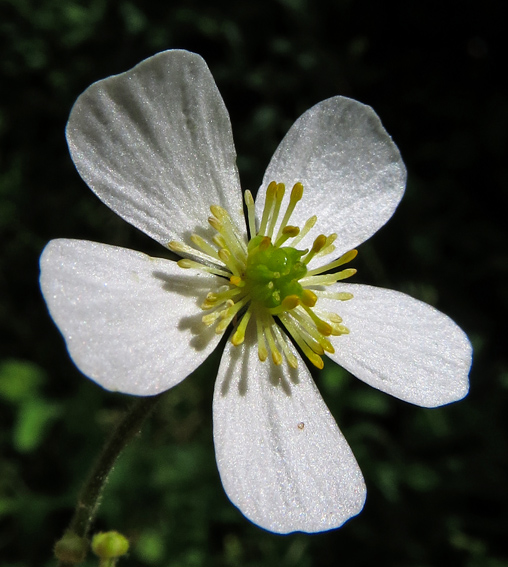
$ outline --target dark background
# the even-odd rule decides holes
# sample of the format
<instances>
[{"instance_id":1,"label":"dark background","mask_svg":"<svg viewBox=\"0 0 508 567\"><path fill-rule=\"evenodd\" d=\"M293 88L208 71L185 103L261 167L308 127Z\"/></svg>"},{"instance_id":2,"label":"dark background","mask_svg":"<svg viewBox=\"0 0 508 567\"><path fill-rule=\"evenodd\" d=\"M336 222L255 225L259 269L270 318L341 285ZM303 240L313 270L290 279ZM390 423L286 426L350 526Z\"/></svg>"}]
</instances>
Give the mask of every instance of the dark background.
<instances>
[{"instance_id":1,"label":"dark background","mask_svg":"<svg viewBox=\"0 0 508 567\"><path fill-rule=\"evenodd\" d=\"M221 566L288 566L507 567L507 411L508 368L506 350L507 293L506 160L508 121L507 93L499 87L505 75L503 2L300 0L214 1L0 0L0 221L1 235L0 484L0 566L52 566L51 549L70 519L79 486L108 432L131 400L128 396L107 393L81 375L69 360L62 339L48 315L38 288L38 256L48 240L59 237L84 238L161 254L165 251L115 216L92 195L73 168L64 139L64 127L73 101L93 81L127 70L142 59L166 48L184 48L201 54L208 62L231 114L244 188L257 189L272 152L293 121L312 104L339 93L372 105L400 148L409 170L408 190L392 221L359 250L357 281L398 289L433 304L453 318L467 333L475 346L470 395L461 402L435 410L421 409L378 393L330 363L316 377L317 385L355 452L366 479L369 494L363 513L338 530L318 535L275 536L252 525L229 503L220 483L214 459L210 410L217 356L171 392L119 462L107 487L95 529L118 529L131 539L132 551L119 565L179 567Z\"/></svg>"}]
</instances>

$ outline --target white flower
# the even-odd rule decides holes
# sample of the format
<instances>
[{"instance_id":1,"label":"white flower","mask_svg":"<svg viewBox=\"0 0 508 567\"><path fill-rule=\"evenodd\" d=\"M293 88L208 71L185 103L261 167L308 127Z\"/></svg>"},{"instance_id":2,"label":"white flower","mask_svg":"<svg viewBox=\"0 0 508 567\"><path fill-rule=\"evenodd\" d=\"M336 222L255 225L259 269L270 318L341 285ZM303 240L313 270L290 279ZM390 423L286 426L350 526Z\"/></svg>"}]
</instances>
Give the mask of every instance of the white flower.
<instances>
[{"instance_id":1,"label":"white flower","mask_svg":"<svg viewBox=\"0 0 508 567\"><path fill-rule=\"evenodd\" d=\"M79 174L102 201L130 223L186 258L177 263L121 248L79 240L50 241L41 257L41 286L51 314L65 339L71 357L83 373L107 389L137 395L153 395L175 386L199 366L216 347L226 327L233 327L219 367L213 403L215 449L222 482L231 501L252 521L273 532L316 532L338 527L361 510L365 499L364 481L353 454L324 403L299 352L285 334L286 329L312 363L321 367L323 353L365 382L400 399L429 408L461 399L467 392L472 349L466 336L447 316L405 294L368 286L336 282L355 273L351 268L325 277L322 273L355 257L353 248L369 238L391 217L404 192L406 172L398 151L371 108L342 96L318 103L295 122L272 158L256 200L246 191L246 223L229 117L206 63L197 55L179 50L162 52L123 74L94 83L76 100L66 129L69 148ZM342 261L329 264L328 254Z\"/></svg>"}]
</instances>

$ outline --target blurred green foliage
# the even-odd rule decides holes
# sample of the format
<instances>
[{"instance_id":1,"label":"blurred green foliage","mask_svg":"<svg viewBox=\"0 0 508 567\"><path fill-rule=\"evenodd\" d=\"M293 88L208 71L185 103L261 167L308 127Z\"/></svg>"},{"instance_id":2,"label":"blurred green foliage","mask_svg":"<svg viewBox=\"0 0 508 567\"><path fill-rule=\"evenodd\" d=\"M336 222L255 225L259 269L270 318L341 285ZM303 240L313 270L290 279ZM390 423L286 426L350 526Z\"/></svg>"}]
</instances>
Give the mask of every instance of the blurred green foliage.
<instances>
[{"instance_id":1,"label":"blurred green foliage","mask_svg":"<svg viewBox=\"0 0 508 567\"><path fill-rule=\"evenodd\" d=\"M365 511L339 530L319 535L275 536L252 525L227 501L214 463L210 410L217 355L168 395L136 441L127 449L110 477L95 530L118 530L129 537L132 551L118 565L181 567L284 567L389 565L393 567L507 567L507 415L508 365L506 352L507 280L508 275L506 218L508 95L502 88L503 2L376 2L372 0L264 0L253 2L214 1L0 0L0 229L2 233L0 268L2 341L0 355L0 566L52 566L51 549L69 522L80 485L109 431L130 401L128 397L104 392L74 369L38 291L38 257L47 240L58 237L85 238L162 254L157 245L115 216L94 197L77 175L67 153L63 133L72 102L91 82L125 70L161 49L186 48L205 56L231 113L243 186L256 189L273 150L293 121L311 105L338 93L372 104L400 148L410 171L407 193L392 221L359 250L357 281L399 289L429 302L453 317L472 339L475 349L471 394L462 402L433 411L414 407L370 389L330 363L315 377L326 401L350 443L363 470L369 491Z\"/></svg>"}]
</instances>

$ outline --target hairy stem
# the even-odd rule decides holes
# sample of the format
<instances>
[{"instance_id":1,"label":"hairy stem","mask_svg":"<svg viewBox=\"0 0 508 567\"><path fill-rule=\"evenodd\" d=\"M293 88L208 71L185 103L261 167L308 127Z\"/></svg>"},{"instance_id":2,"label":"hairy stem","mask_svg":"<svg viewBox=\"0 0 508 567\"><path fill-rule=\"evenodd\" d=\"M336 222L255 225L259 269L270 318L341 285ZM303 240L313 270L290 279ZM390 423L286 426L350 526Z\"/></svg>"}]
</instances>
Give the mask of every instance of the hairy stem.
<instances>
[{"instance_id":1,"label":"hairy stem","mask_svg":"<svg viewBox=\"0 0 508 567\"><path fill-rule=\"evenodd\" d=\"M135 435L139 432L144 421L148 417L164 394L155 396L139 398L132 405L117 425L115 429L103 448L102 452L92 468L88 477L82 488L74 515L62 539L57 544L55 549L70 535L80 538L84 541L87 536L98 509L101 495L109 475L119 455ZM71 567L79 562L65 559L57 553L59 560L58 567Z\"/></svg>"}]
</instances>

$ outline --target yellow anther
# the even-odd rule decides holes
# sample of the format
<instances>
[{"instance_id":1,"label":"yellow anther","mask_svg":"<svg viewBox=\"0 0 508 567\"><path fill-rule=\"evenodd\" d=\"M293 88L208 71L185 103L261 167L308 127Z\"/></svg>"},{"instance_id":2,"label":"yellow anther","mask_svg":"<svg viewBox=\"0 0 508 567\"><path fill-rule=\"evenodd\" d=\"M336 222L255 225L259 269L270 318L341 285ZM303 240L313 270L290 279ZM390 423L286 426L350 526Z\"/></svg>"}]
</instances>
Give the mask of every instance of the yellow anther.
<instances>
[{"instance_id":1,"label":"yellow anther","mask_svg":"<svg viewBox=\"0 0 508 567\"><path fill-rule=\"evenodd\" d=\"M298 201L301 200L303 193L303 185L299 182L294 185L292 189L289 203L287 209L280 226L276 238L277 241L279 239L291 216Z\"/></svg>"},{"instance_id":2,"label":"yellow anther","mask_svg":"<svg viewBox=\"0 0 508 567\"><path fill-rule=\"evenodd\" d=\"M305 305L303 307L309 316L311 318L319 333L325 336L328 336L332 334L332 326L326 322L316 315L313 310Z\"/></svg>"},{"instance_id":3,"label":"yellow anther","mask_svg":"<svg viewBox=\"0 0 508 567\"><path fill-rule=\"evenodd\" d=\"M277 189L277 183L273 180L268 186L266 192L266 197L260 227L258 234L260 235L264 235L269 221L271 216L272 210L275 203L275 197Z\"/></svg>"},{"instance_id":4,"label":"yellow anther","mask_svg":"<svg viewBox=\"0 0 508 567\"><path fill-rule=\"evenodd\" d=\"M284 235L288 235L288 237L295 237L299 234L300 230L299 227L293 226L286 226L282 231L283 236Z\"/></svg>"},{"instance_id":5,"label":"yellow anther","mask_svg":"<svg viewBox=\"0 0 508 567\"><path fill-rule=\"evenodd\" d=\"M177 263L180 268L187 269L194 267L194 262L190 261L192 260L184 259L182 259L177 262Z\"/></svg>"},{"instance_id":6,"label":"yellow anther","mask_svg":"<svg viewBox=\"0 0 508 567\"><path fill-rule=\"evenodd\" d=\"M177 241L172 241L167 244L167 245L169 249L175 252L180 252L181 250L181 243Z\"/></svg>"},{"instance_id":7,"label":"yellow anther","mask_svg":"<svg viewBox=\"0 0 508 567\"><path fill-rule=\"evenodd\" d=\"M311 351L311 352L307 354L307 356L312 364L321 370L324 367L324 363L321 357Z\"/></svg>"},{"instance_id":8,"label":"yellow anther","mask_svg":"<svg viewBox=\"0 0 508 567\"><path fill-rule=\"evenodd\" d=\"M273 208L268 225L266 232L267 236L272 236L275 225L279 215L280 209L285 192L285 185L282 183L278 183L275 192Z\"/></svg>"},{"instance_id":9,"label":"yellow anther","mask_svg":"<svg viewBox=\"0 0 508 567\"><path fill-rule=\"evenodd\" d=\"M346 301L351 299L354 297L352 293L344 292L338 292L337 295L337 299L341 301Z\"/></svg>"},{"instance_id":10,"label":"yellow anther","mask_svg":"<svg viewBox=\"0 0 508 567\"><path fill-rule=\"evenodd\" d=\"M247 207L247 212L250 237L252 238L256 235L255 218L255 203L251 192L247 190L244 195L246 207Z\"/></svg>"},{"instance_id":11,"label":"yellow anther","mask_svg":"<svg viewBox=\"0 0 508 567\"><path fill-rule=\"evenodd\" d=\"M272 332L272 326L275 327L275 323L271 317L270 318L269 324L265 325L264 328L265 334L270 350L272 354L272 360L276 365L280 365L282 362L282 356L278 349L274 338Z\"/></svg>"},{"instance_id":12,"label":"yellow anther","mask_svg":"<svg viewBox=\"0 0 508 567\"><path fill-rule=\"evenodd\" d=\"M245 286L245 282L243 281L241 277L234 275L230 277L230 283L238 287L243 287Z\"/></svg>"},{"instance_id":13,"label":"yellow anther","mask_svg":"<svg viewBox=\"0 0 508 567\"><path fill-rule=\"evenodd\" d=\"M332 326L324 321L320 320L316 323L316 327L319 332L323 335L326 336L330 336L332 333Z\"/></svg>"},{"instance_id":14,"label":"yellow anther","mask_svg":"<svg viewBox=\"0 0 508 567\"><path fill-rule=\"evenodd\" d=\"M317 253L318 252L324 247L326 243L326 239L325 235L321 234L315 240L312 247L311 252Z\"/></svg>"},{"instance_id":15,"label":"yellow anther","mask_svg":"<svg viewBox=\"0 0 508 567\"><path fill-rule=\"evenodd\" d=\"M272 350L272 358L273 362L277 365L281 365L283 360L283 358L281 354L278 350Z\"/></svg>"},{"instance_id":16,"label":"yellow anther","mask_svg":"<svg viewBox=\"0 0 508 567\"><path fill-rule=\"evenodd\" d=\"M283 306L285 310L289 310L293 309L299 305L300 303L300 298L296 295L289 295L284 298L282 302L282 306Z\"/></svg>"},{"instance_id":17,"label":"yellow anther","mask_svg":"<svg viewBox=\"0 0 508 567\"><path fill-rule=\"evenodd\" d=\"M265 341L263 327L259 313L256 313L256 327L257 333L258 355L259 359L263 362L267 359L268 354Z\"/></svg>"},{"instance_id":18,"label":"yellow anther","mask_svg":"<svg viewBox=\"0 0 508 567\"><path fill-rule=\"evenodd\" d=\"M251 317L252 312L250 308L249 308L243 317L236 329L231 339L231 341L234 346L238 346L244 342L246 329L248 323Z\"/></svg>"},{"instance_id":19,"label":"yellow anther","mask_svg":"<svg viewBox=\"0 0 508 567\"><path fill-rule=\"evenodd\" d=\"M222 230L223 226L219 220L217 218L213 217L209 217L208 220L209 224L218 232L220 232Z\"/></svg>"},{"instance_id":20,"label":"yellow anther","mask_svg":"<svg viewBox=\"0 0 508 567\"><path fill-rule=\"evenodd\" d=\"M218 219L221 221L225 219L227 217L229 217L228 213L221 207L217 205L211 205L210 208L211 213Z\"/></svg>"},{"instance_id":21,"label":"yellow anther","mask_svg":"<svg viewBox=\"0 0 508 567\"><path fill-rule=\"evenodd\" d=\"M223 248L219 250L218 254L220 259L226 264L230 261L231 257L231 254L227 249Z\"/></svg>"},{"instance_id":22,"label":"yellow anther","mask_svg":"<svg viewBox=\"0 0 508 567\"><path fill-rule=\"evenodd\" d=\"M336 281L340 281L348 278L351 277L357 273L357 270L353 268L349 268L339 272L336 274L337 278Z\"/></svg>"},{"instance_id":23,"label":"yellow anther","mask_svg":"<svg viewBox=\"0 0 508 567\"><path fill-rule=\"evenodd\" d=\"M267 189L267 200L268 198L272 199L275 196L277 188L277 184L275 181L271 181L268 186Z\"/></svg>"},{"instance_id":24,"label":"yellow anther","mask_svg":"<svg viewBox=\"0 0 508 567\"><path fill-rule=\"evenodd\" d=\"M297 307L300 303L300 298L296 295L291 295L285 297L279 306L276 307L269 310L270 314L274 315L278 315L284 312L289 311Z\"/></svg>"},{"instance_id":25,"label":"yellow anther","mask_svg":"<svg viewBox=\"0 0 508 567\"><path fill-rule=\"evenodd\" d=\"M295 201L295 205L302 198L304 189L302 183L298 182L293 186L291 194L291 201Z\"/></svg>"},{"instance_id":26,"label":"yellow anther","mask_svg":"<svg viewBox=\"0 0 508 567\"><path fill-rule=\"evenodd\" d=\"M316 296L320 297L342 301L346 301L351 299L355 296L348 292L333 292L325 290L316 290Z\"/></svg>"},{"instance_id":27,"label":"yellow anther","mask_svg":"<svg viewBox=\"0 0 508 567\"><path fill-rule=\"evenodd\" d=\"M230 317L231 313L230 312L230 308L234 307L235 303L230 299L228 299L225 303L225 309L220 313L220 317L224 320L225 320Z\"/></svg>"},{"instance_id":28,"label":"yellow anther","mask_svg":"<svg viewBox=\"0 0 508 567\"><path fill-rule=\"evenodd\" d=\"M338 323L336 324L342 323L343 319L337 314L333 313L329 313L328 315L328 319L333 323Z\"/></svg>"},{"instance_id":29,"label":"yellow anther","mask_svg":"<svg viewBox=\"0 0 508 567\"><path fill-rule=\"evenodd\" d=\"M316 238L310 251L302 260L303 263L308 264L317 253L325 246L326 242L326 237L322 234Z\"/></svg>"},{"instance_id":30,"label":"yellow anther","mask_svg":"<svg viewBox=\"0 0 508 567\"><path fill-rule=\"evenodd\" d=\"M287 241L289 238L293 238L297 236L301 230L297 227L293 226L287 226L282 230L282 234L277 238L277 240L274 245L276 247L281 247L283 243Z\"/></svg>"},{"instance_id":31,"label":"yellow anther","mask_svg":"<svg viewBox=\"0 0 508 567\"><path fill-rule=\"evenodd\" d=\"M202 317L202 321L205 325L210 326L220 317L220 311L215 311L215 312L205 315Z\"/></svg>"},{"instance_id":32,"label":"yellow anther","mask_svg":"<svg viewBox=\"0 0 508 567\"><path fill-rule=\"evenodd\" d=\"M268 249L271 243L271 241L270 237L266 236L261 240L261 241L259 245L259 250L264 251Z\"/></svg>"},{"instance_id":33,"label":"yellow anther","mask_svg":"<svg viewBox=\"0 0 508 567\"><path fill-rule=\"evenodd\" d=\"M317 297L315 293L312 291L308 289L304 289L302 295L301 300L304 305L308 307L314 307L317 301Z\"/></svg>"}]
</instances>

